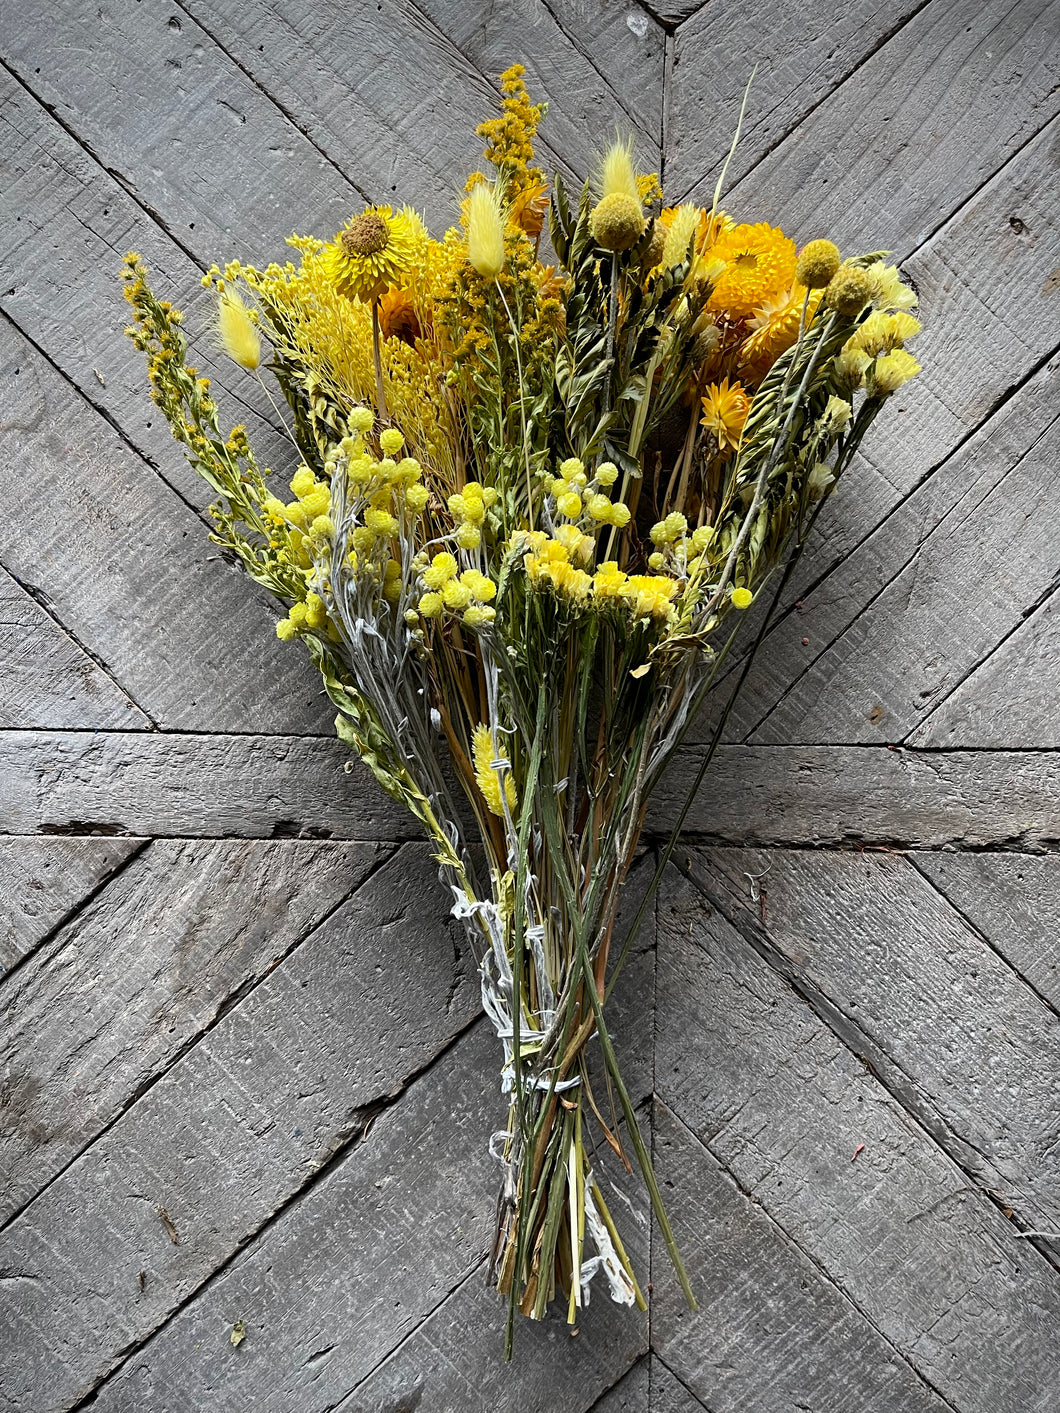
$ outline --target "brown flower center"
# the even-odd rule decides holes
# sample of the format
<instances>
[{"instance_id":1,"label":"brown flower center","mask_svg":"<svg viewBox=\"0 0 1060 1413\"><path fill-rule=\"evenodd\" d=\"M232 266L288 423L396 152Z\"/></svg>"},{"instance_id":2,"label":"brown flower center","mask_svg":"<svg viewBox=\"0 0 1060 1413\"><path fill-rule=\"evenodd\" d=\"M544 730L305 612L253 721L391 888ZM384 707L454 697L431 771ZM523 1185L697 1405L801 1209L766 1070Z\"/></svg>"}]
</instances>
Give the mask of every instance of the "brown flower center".
<instances>
[{"instance_id":1,"label":"brown flower center","mask_svg":"<svg viewBox=\"0 0 1060 1413\"><path fill-rule=\"evenodd\" d=\"M381 216L371 212L367 212L354 219L349 226L341 235L341 241L347 253L352 256L368 256L376 254L385 249L389 242L390 234L387 224Z\"/></svg>"}]
</instances>

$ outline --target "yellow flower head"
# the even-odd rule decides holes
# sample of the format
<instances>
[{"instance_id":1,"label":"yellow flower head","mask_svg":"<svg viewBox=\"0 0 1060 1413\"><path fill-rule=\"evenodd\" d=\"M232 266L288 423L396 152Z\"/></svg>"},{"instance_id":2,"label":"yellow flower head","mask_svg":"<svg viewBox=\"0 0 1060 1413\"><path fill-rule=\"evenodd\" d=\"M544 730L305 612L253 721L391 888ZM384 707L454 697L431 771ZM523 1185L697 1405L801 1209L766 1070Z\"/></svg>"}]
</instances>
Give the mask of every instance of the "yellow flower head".
<instances>
[{"instance_id":1,"label":"yellow flower head","mask_svg":"<svg viewBox=\"0 0 1060 1413\"><path fill-rule=\"evenodd\" d=\"M238 291L227 286L220 294L217 313L219 338L225 351L239 366L252 371L259 367L261 360L261 341L257 330Z\"/></svg>"},{"instance_id":2,"label":"yellow flower head","mask_svg":"<svg viewBox=\"0 0 1060 1413\"><path fill-rule=\"evenodd\" d=\"M811 290L808 305L806 301L807 288L797 282L791 288L766 301L757 309L749 322L752 332L741 348L741 362L762 377L776 359L796 342L804 307L807 321L813 318L821 302L823 292L819 289Z\"/></svg>"},{"instance_id":3,"label":"yellow flower head","mask_svg":"<svg viewBox=\"0 0 1060 1413\"><path fill-rule=\"evenodd\" d=\"M825 239L809 241L799 254L796 267L796 280L804 286L813 289L823 288L827 286L839 268L841 257L839 249L832 241Z\"/></svg>"},{"instance_id":4,"label":"yellow flower head","mask_svg":"<svg viewBox=\"0 0 1060 1413\"><path fill-rule=\"evenodd\" d=\"M327 271L337 291L346 297L368 303L380 298L390 286L398 285L414 263L418 249L426 242L426 232L418 216L406 207L395 214L390 206L369 207L358 216L351 219L326 249Z\"/></svg>"},{"instance_id":5,"label":"yellow flower head","mask_svg":"<svg viewBox=\"0 0 1060 1413\"><path fill-rule=\"evenodd\" d=\"M495 279L503 269L505 258L504 233L504 218L501 205L501 193L497 184L492 185L482 180L471 189L467 204L468 260L479 275L488 280Z\"/></svg>"},{"instance_id":6,"label":"yellow flower head","mask_svg":"<svg viewBox=\"0 0 1060 1413\"><path fill-rule=\"evenodd\" d=\"M701 212L693 203L686 203L674 211L667 231L659 264L665 270L683 262L687 258L690 243L699 230Z\"/></svg>"},{"instance_id":7,"label":"yellow flower head","mask_svg":"<svg viewBox=\"0 0 1060 1413\"><path fill-rule=\"evenodd\" d=\"M872 287L867 271L849 264L841 266L825 290L825 301L827 306L846 318L853 318L863 309L870 297Z\"/></svg>"},{"instance_id":8,"label":"yellow flower head","mask_svg":"<svg viewBox=\"0 0 1060 1413\"><path fill-rule=\"evenodd\" d=\"M596 243L604 249L612 251L624 251L635 245L645 228L646 223L639 197L633 197L622 191L615 191L604 197L593 209L589 223L590 231Z\"/></svg>"},{"instance_id":9,"label":"yellow flower head","mask_svg":"<svg viewBox=\"0 0 1060 1413\"><path fill-rule=\"evenodd\" d=\"M869 282L870 298L876 307L885 311L903 311L907 312L916 307L918 300L916 292L901 281L896 265L886 266L876 261L865 270Z\"/></svg>"},{"instance_id":10,"label":"yellow flower head","mask_svg":"<svg viewBox=\"0 0 1060 1413\"><path fill-rule=\"evenodd\" d=\"M722 233L709 252L711 262L722 266L715 281L708 308L726 313L735 318L746 318L767 301L792 285L795 275L796 245L780 230L765 223L739 225Z\"/></svg>"},{"instance_id":11,"label":"yellow flower head","mask_svg":"<svg viewBox=\"0 0 1060 1413\"><path fill-rule=\"evenodd\" d=\"M414 348L423 331L413 300L407 290L391 287L381 296L379 309L380 329L382 336L387 339L396 338Z\"/></svg>"},{"instance_id":12,"label":"yellow flower head","mask_svg":"<svg viewBox=\"0 0 1060 1413\"><path fill-rule=\"evenodd\" d=\"M885 395L892 393L921 371L921 367L914 357L903 349L896 349L877 358L872 373L876 391Z\"/></svg>"},{"instance_id":13,"label":"yellow flower head","mask_svg":"<svg viewBox=\"0 0 1060 1413\"><path fill-rule=\"evenodd\" d=\"M731 597L732 606L740 610L746 610L752 603L754 597L752 591L745 587L737 587L732 590Z\"/></svg>"},{"instance_id":14,"label":"yellow flower head","mask_svg":"<svg viewBox=\"0 0 1060 1413\"><path fill-rule=\"evenodd\" d=\"M728 378L724 378L720 384L709 384L707 393L702 399L703 412L702 423L716 438L719 452L729 447L734 450L739 446L740 438L750 410L750 401L739 381L729 385Z\"/></svg>"},{"instance_id":15,"label":"yellow flower head","mask_svg":"<svg viewBox=\"0 0 1060 1413\"><path fill-rule=\"evenodd\" d=\"M473 729L472 750L476 782L489 811L502 819L505 813L501 792L502 769L503 775L504 800L507 804L509 812L514 812L516 807L516 792L510 769L496 768L494 761L508 762L507 754L500 745L496 746L490 729L486 725L480 724Z\"/></svg>"}]
</instances>

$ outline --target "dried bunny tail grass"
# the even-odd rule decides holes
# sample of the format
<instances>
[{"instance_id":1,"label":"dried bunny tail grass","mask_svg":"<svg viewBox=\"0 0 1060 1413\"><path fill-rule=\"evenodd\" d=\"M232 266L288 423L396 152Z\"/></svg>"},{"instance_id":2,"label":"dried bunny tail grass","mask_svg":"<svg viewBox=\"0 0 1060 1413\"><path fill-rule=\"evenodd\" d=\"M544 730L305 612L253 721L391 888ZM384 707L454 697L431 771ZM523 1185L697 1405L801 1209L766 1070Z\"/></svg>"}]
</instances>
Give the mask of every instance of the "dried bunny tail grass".
<instances>
[{"instance_id":1,"label":"dried bunny tail grass","mask_svg":"<svg viewBox=\"0 0 1060 1413\"><path fill-rule=\"evenodd\" d=\"M637 203L638 209L642 209L641 196L634 163L632 138L623 139L616 136L616 140L611 144L600 159L597 178L601 200L618 193L630 198Z\"/></svg>"},{"instance_id":2,"label":"dried bunny tail grass","mask_svg":"<svg viewBox=\"0 0 1060 1413\"><path fill-rule=\"evenodd\" d=\"M505 259L504 224L500 187L482 180L472 188L467 203L467 223L468 259L478 274L488 280L496 279L503 268Z\"/></svg>"},{"instance_id":3,"label":"dried bunny tail grass","mask_svg":"<svg viewBox=\"0 0 1060 1413\"><path fill-rule=\"evenodd\" d=\"M256 327L239 292L235 288L226 287L219 295L217 311L217 332L222 348L239 366L250 371L257 371L261 361L261 339Z\"/></svg>"}]
</instances>

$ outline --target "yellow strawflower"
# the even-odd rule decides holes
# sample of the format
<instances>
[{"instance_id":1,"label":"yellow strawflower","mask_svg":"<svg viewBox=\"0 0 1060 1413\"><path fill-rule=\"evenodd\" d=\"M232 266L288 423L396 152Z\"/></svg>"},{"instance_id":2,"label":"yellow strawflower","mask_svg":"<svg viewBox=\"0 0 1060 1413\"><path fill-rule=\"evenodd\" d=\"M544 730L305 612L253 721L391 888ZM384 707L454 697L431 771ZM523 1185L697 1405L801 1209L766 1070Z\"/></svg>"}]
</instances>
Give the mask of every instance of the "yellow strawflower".
<instances>
[{"instance_id":1,"label":"yellow strawflower","mask_svg":"<svg viewBox=\"0 0 1060 1413\"><path fill-rule=\"evenodd\" d=\"M241 367L254 372L259 366L261 361L261 341L257 330L238 291L227 286L219 295L217 315L218 332L222 346L227 354Z\"/></svg>"},{"instance_id":2,"label":"yellow strawflower","mask_svg":"<svg viewBox=\"0 0 1060 1413\"><path fill-rule=\"evenodd\" d=\"M414 262L419 248L426 243L426 232L418 216L406 207L395 214L390 206L370 207L350 220L327 249L327 271L337 291L348 298L368 303L379 298L389 286L399 284Z\"/></svg>"},{"instance_id":3,"label":"yellow strawflower","mask_svg":"<svg viewBox=\"0 0 1060 1413\"><path fill-rule=\"evenodd\" d=\"M738 225L722 233L709 252L712 264L716 261L719 267L708 307L736 318L746 318L766 302L791 286L795 278L796 246L780 229L762 223L753 225Z\"/></svg>"},{"instance_id":4,"label":"yellow strawflower","mask_svg":"<svg viewBox=\"0 0 1060 1413\"><path fill-rule=\"evenodd\" d=\"M706 395L702 398L703 416L700 422L715 436L719 451L738 448L742 432L750 410L750 401L740 382L734 382L731 386L727 377L719 384L709 384Z\"/></svg>"},{"instance_id":5,"label":"yellow strawflower","mask_svg":"<svg viewBox=\"0 0 1060 1413\"><path fill-rule=\"evenodd\" d=\"M472 750L476 783L488 808L494 815L503 818L505 813L501 792L501 774L492 762L498 760L507 761L508 757L503 748L496 747L490 730L486 725L480 724L473 729ZM514 812L516 807L516 791L510 770L504 770L504 799L507 803L509 812Z\"/></svg>"}]
</instances>

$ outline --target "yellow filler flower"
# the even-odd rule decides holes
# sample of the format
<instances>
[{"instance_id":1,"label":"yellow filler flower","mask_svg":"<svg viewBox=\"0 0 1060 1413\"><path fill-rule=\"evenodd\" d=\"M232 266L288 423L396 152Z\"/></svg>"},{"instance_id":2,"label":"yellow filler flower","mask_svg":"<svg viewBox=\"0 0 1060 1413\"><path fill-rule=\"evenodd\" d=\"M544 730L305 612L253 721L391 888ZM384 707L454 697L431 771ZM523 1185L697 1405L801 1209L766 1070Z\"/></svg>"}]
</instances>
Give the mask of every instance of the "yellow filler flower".
<instances>
[{"instance_id":1,"label":"yellow filler flower","mask_svg":"<svg viewBox=\"0 0 1060 1413\"><path fill-rule=\"evenodd\" d=\"M493 738L487 725L479 724L473 730L472 749L476 783L491 813L499 817L504 817L504 806L501 795L501 776L492 762L509 759L503 749L494 750ZM514 811L516 806L516 793L510 770L504 772L504 795L509 811Z\"/></svg>"}]
</instances>

